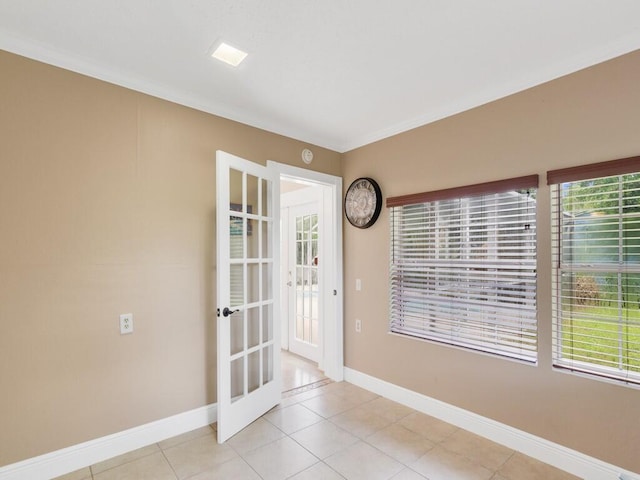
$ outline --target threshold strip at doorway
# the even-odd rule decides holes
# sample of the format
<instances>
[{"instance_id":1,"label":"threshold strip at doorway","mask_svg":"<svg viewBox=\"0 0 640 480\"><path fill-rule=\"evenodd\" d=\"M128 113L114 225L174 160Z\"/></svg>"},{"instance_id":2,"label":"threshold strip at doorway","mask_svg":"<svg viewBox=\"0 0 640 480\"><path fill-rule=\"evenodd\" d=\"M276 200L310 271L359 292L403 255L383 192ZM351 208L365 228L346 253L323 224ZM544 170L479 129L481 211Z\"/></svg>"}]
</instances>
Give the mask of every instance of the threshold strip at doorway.
<instances>
[{"instance_id":1,"label":"threshold strip at doorway","mask_svg":"<svg viewBox=\"0 0 640 480\"><path fill-rule=\"evenodd\" d=\"M321 380L305 385L288 390L282 393L282 398L286 398L297 394L318 388L324 386L333 382L330 378L326 378Z\"/></svg>"}]
</instances>

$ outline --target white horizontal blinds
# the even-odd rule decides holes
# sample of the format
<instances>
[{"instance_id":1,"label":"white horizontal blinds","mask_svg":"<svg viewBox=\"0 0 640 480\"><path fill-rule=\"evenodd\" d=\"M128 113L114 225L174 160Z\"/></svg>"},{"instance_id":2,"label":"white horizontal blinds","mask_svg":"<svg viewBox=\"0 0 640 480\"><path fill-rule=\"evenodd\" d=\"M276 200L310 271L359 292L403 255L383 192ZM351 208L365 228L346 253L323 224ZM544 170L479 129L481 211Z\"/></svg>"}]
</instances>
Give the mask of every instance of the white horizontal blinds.
<instances>
[{"instance_id":1,"label":"white horizontal blinds","mask_svg":"<svg viewBox=\"0 0 640 480\"><path fill-rule=\"evenodd\" d=\"M530 361L536 361L536 201L537 175L525 183L528 190L490 192L461 197L412 203L439 193L433 192L389 199L391 224L390 307L390 330L394 332ZM447 197L456 197L453 189L445 191ZM472 186L459 191L481 191Z\"/></svg>"},{"instance_id":2,"label":"white horizontal blinds","mask_svg":"<svg viewBox=\"0 0 640 480\"><path fill-rule=\"evenodd\" d=\"M553 336L554 366L606 377L640 385L640 157L629 159L586 166L586 173L574 168L568 175L566 170L549 172L548 178L551 185L553 213L552 219L554 304L553 309L554 332ZM597 176L601 172L607 176Z\"/></svg>"}]
</instances>

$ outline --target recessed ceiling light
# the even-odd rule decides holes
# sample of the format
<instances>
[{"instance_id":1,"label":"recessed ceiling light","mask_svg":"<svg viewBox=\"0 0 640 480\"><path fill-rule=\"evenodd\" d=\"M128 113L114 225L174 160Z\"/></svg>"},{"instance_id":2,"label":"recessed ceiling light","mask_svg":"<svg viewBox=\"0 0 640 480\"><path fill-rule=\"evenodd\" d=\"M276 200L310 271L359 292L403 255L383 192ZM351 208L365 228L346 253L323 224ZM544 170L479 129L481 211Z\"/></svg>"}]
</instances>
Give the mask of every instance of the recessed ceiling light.
<instances>
[{"instance_id":1,"label":"recessed ceiling light","mask_svg":"<svg viewBox=\"0 0 640 480\"><path fill-rule=\"evenodd\" d=\"M211 56L232 66L236 67L244 60L247 55L247 53L223 42L212 52Z\"/></svg>"}]
</instances>

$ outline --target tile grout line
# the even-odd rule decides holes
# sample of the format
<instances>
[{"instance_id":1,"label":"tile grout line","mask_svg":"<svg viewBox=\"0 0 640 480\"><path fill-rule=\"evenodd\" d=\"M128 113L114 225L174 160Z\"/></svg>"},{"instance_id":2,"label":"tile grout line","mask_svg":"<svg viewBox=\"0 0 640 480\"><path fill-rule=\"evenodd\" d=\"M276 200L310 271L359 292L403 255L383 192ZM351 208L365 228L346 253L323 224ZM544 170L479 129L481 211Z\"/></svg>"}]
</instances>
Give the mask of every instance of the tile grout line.
<instances>
[{"instance_id":1,"label":"tile grout line","mask_svg":"<svg viewBox=\"0 0 640 480\"><path fill-rule=\"evenodd\" d=\"M512 449L512 452L507 458L496 470L494 474L494 478L497 475L503 476L505 478L500 472L501 469L515 456L517 452L515 452L517 451Z\"/></svg>"},{"instance_id":2,"label":"tile grout line","mask_svg":"<svg viewBox=\"0 0 640 480\"><path fill-rule=\"evenodd\" d=\"M163 457L169 466L172 471L174 475L176 480L180 480L178 474L166 455L165 451L161 448L159 443L157 443L159 449L163 456ZM183 443L177 444L179 445L186 442L181 442Z\"/></svg>"},{"instance_id":3,"label":"tile grout line","mask_svg":"<svg viewBox=\"0 0 640 480\"><path fill-rule=\"evenodd\" d=\"M319 463L326 465L329 469L339 475L341 478L346 478L339 473L335 471L330 465L326 464L326 462L300 443L295 439L291 437L291 434L284 433L287 437L306 451L311 455L319 461L302 470L291 475L286 478L291 478L313 467ZM321 422L318 422L313 424L292 432L292 434L313 426Z\"/></svg>"},{"instance_id":4,"label":"tile grout line","mask_svg":"<svg viewBox=\"0 0 640 480\"><path fill-rule=\"evenodd\" d=\"M244 455L254 452L255 450L269 444L268 443L252 449L247 451L243 456L231 443L227 443L229 447L233 450L244 463L262 480L265 480L245 458ZM269 424L280 430L280 429L267 420L265 419ZM273 440L271 443L277 440Z\"/></svg>"},{"instance_id":5,"label":"tile grout line","mask_svg":"<svg viewBox=\"0 0 640 480\"><path fill-rule=\"evenodd\" d=\"M389 425L370 433L365 438L354 435L357 440L353 445L361 442L378 451L379 453L396 462L402 467L402 471L408 469L415 472L410 465L395 458L369 442L366 440L373 435L393 425L399 424L402 419L411 414L410 412L409 414L390 422ZM377 396L369 400L365 401L346 410L335 414L329 417L322 417L319 413L315 412L305 405L301 405L320 416L326 421L330 423L336 428L349 434L349 432L341 426L330 420L333 418L351 411L357 408L362 408L380 398L385 398L380 396ZM324 464L332 471L337 473L340 477L344 478L343 475L338 472L325 461L327 459L319 459L319 462ZM316 456L303 445L302 445L293 438L292 439L310 453ZM303 428L296 431L301 431L312 426L311 425ZM376 415L383 417L375 412L370 412ZM426 451L431 451L434 447L433 447ZM336 394L337 396L342 397L341 395ZM424 438L421 434L420 437Z\"/></svg>"},{"instance_id":6,"label":"tile grout line","mask_svg":"<svg viewBox=\"0 0 640 480\"><path fill-rule=\"evenodd\" d=\"M158 452L151 452L146 454L118 464L106 469L96 473L94 473L94 467L102 462L99 462L90 466L90 471L92 476L92 480L95 480L95 476L112 470L119 467L130 464L143 458L148 457ZM129 454L129 453L148 448L153 445L156 445L161 452L161 449L158 443L153 443L140 448L130 451L118 456L107 459L103 462L112 460L117 457Z\"/></svg>"},{"instance_id":7,"label":"tile grout line","mask_svg":"<svg viewBox=\"0 0 640 480\"><path fill-rule=\"evenodd\" d=\"M268 423L283 433L284 437L274 441L282 440L282 439L287 438L302 448L317 460L315 463L287 477L287 478L291 478L311 468L320 463L321 463L344 479L345 477L335 470L328 464L324 460L320 458L306 447L293 438L292 434L303 430L323 421L328 421L328 418L325 418L321 415L307 407L301 403L297 403L284 408L288 408L295 405L299 405L319 416L322 420L294 431L289 434L273 423L270 420L263 416ZM247 462L243 455L238 452L232 445L231 447L241 458L248 465L252 468L261 479L263 478L253 467L252 465ZM269 444L266 444L246 452L244 454L248 454ZM345 430L336 425L335 426L340 429Z\"/></svg>"}]
</instances>

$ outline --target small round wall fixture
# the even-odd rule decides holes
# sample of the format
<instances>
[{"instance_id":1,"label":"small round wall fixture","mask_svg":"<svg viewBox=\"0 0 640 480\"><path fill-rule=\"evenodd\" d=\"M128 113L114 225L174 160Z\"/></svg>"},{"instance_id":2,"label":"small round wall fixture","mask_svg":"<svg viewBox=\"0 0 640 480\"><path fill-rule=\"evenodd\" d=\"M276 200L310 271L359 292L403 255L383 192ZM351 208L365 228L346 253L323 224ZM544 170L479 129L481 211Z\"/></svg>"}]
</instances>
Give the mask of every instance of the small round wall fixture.
<instances>
[{"instance_id":1,"label":"small round wall fixture","mask_svg":"<svg viewBox=\"0 0 640 480\"><path fill-rule=\"evenodd\" d=\"M368 177L362 177L355 180L349 187L345 195L344 211L347 219L353 226L363 229L370 227L375 223L380 213L382 205L382 197L381 190L376 181Z\"/></svg>"},{"instance_id":2,"label":"small round wall fixture","mask_svg":"<svg viewBox=\"0 0 640 480\"><path fill-rule=\"evenodd\" d=\"M314 156L312 151L306 148L302 150L301 157L304 163L307 164L311 164Z\"/></svg>"}]
</instances>

